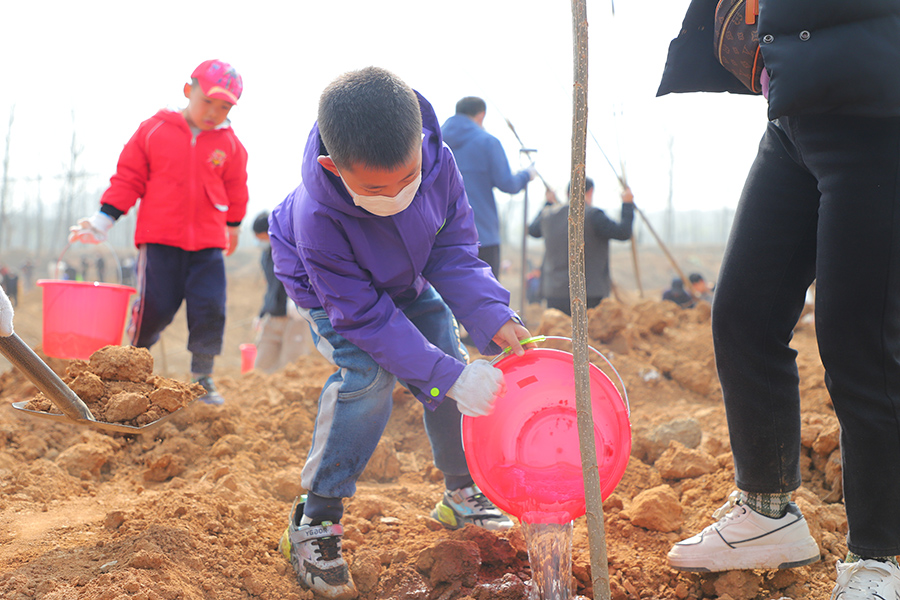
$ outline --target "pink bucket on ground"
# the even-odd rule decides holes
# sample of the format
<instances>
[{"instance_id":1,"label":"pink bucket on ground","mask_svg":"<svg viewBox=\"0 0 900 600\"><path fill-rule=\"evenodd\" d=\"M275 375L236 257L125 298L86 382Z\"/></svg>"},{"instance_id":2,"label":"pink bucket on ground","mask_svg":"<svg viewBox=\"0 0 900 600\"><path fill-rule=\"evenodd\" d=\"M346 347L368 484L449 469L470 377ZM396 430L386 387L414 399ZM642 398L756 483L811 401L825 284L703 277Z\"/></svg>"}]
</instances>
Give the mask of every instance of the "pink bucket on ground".
<instances>
[{"instance_id":1,"label":"pink bucket on ground","mask_svg":"<svg viewBox=\"0 0 900 600\"><path fill-rule=\"evenodd\" d=\"M253 344L248 344L246 343L239 346L241 354L241 374L246 373L253 369L254 367L257 354L257 347Z\"/></svg>"},{"instance_id":2,"label":"pink bucket on ground","mask_svg":"<svg viewBox=\"0 0 900 600\"><path fill-rule=\"evenodd\" d=\"M88 360L93 352L106 345L121 345L130 296L137 291L132 287L115 284L59 280L40 280L36 283L43 288L43 352L49 356L60 358Z\"/></svg>"},{"instance_id":3,"label":"pink bucket on ground","mask_svg":"<svg viewBox=\"0 0 900 600\"><path fill-rule=\"evenodd\" d=\"M565 523L585 514L585 499L576 406L573 359L571 354L556 349L539 348L527 350L523 356L509 355L494 365L503 372L507 390L496 402L492 414L481 417L463 417L462 432L467 462L473 479L485 495L504 511L531 523ZM629 459L631 447L631 432L628 410L615 386L599 368L590 364L590 383L596 454L602 499L606 499L621 479Z\"/></svg>"}]
</instances>

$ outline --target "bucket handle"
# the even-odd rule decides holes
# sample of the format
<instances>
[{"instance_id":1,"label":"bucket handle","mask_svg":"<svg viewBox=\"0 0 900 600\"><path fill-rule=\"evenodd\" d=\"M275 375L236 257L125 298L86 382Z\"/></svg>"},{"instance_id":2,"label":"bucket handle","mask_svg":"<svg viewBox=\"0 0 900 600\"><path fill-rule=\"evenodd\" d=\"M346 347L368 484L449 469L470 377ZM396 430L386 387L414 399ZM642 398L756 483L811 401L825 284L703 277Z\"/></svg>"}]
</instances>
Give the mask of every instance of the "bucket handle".
<instances>
[{"instance_id":1,"label":"bucket handle","mask_svg":"<svg viewBox=\"0 0 900 600\"><path fill-rule=\"evenodd\" d=\"M96 245L104 245L108 248L115 263L119 284L124 284L123 273L122 268L115 249L108 240ZM54 279L59 279L59 273L60 265L63 261L63 257L66 253L77 240L73 240L67 244L58 257L55 264Z\"/></svg>"},{"instance_id":2,"label":"bucket handle","mask_svg":"<svg viewBox=\"0 0 900 600\"><path fill-rule=\"evenodd\" d=\"M627 390L622 377L618 371L610 361L601 353L590 345L587 347L601 358L612 370L615 374L621 386L623 401L625 405L628 417L630 418L630 404L628 399ZM573 343L573 339L562 336L552 336L536 335L519 341L522 346L531 343L542 342L548 340L561 340ZM512 352L512 346L506 348L491 360L489 364L494 365Z\"/></svg>"}]
</instances>

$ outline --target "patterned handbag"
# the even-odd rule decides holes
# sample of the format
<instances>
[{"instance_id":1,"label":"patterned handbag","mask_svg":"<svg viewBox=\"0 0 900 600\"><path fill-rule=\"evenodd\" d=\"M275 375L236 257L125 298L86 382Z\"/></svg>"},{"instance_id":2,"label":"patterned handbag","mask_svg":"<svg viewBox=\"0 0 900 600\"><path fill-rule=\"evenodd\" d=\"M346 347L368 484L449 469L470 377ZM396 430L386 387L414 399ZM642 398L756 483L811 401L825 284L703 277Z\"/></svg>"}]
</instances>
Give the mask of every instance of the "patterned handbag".
<instances>
[{"instance_id":1,"label":"patterned handbag","mask_svg":"<svg viewBox=\"0 0 900 600\"><path fill-rule=\"evenodd\" d=\"M759 47L756 20L759 11L758 0L719 0L715 13L714 36L716 57L723 66L755 94L761 94L760 76L763 68L763 61Z\"/></svg>"}]
</instances>

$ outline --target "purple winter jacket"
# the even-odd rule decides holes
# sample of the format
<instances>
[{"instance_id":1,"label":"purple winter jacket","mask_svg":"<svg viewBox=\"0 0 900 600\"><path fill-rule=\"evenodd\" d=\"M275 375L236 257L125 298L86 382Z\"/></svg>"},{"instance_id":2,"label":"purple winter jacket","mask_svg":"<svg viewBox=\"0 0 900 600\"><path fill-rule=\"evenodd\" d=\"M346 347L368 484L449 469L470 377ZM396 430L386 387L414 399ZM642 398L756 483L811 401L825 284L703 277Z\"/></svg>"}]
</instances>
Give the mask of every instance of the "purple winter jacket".
<instances>
[{"instance_id":1,"label":"purple winter jacket","mask_svg":"<svg viewBox=\"0 0 900 600\"><path fill-rule=\"evenodd\" d=\"M396 215L382 218L354 205L341 180L319 165L316 158L326 152L315 124L311 130L302 160L302 184L271 212L269 228L276 275L282 281L289 296L302 308L324 307L336 332L369 354L383 368L420 391L416 397L432 410L438 406L466 365L429 343L402 311L432 284L483 353L500 351L490 339L516 314L509 308L509 293L493 277L489 266L477 257L477 234L460 173L449 148L443 143L439 124L430 104L419 94L423 122L422 181L411 206Z\"/></svg>"}]
</instances>

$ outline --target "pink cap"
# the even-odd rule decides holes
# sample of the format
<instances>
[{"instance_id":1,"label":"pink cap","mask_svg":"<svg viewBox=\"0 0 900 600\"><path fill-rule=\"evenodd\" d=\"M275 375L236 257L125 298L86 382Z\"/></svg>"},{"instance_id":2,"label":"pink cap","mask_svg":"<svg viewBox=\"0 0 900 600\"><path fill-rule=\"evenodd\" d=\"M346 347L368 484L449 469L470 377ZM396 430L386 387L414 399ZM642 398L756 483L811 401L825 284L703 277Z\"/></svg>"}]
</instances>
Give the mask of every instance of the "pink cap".
<instances>
[{"instance_id":1,"label":"pink cap","mask_svg":"<svg viewBox=\"0 0 900 600\"><path fill-rule=\"evenodd\" d=\"M200 64L191 75L191 79L197 79L201 89L205 95L211 98L224 100L235 105L242 92L243 86L241 77L231 65L219 60L207 60Z\"/></svg>"}]
</instances>

